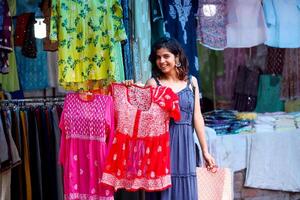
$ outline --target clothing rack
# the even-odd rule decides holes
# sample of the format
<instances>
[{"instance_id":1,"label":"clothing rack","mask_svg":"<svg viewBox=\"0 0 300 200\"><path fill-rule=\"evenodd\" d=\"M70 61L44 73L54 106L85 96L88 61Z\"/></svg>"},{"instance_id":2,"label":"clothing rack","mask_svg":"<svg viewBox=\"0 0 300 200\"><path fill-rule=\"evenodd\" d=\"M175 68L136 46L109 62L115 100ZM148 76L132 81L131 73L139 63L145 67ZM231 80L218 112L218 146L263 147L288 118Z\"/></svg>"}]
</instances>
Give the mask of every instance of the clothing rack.
<instances>
[{"instance_id":1,"label":"clothing rack","mask_svg":"<svg viewBox=\"0 0 300 200\"><path fill-rule=\"evenodd\" d=\"M52 98L33 98L17 99L1 100L0 102L1 106L18 105L26 105L31 104L47 105L47 103L63 103L64 101L64 97L56 97Z\"/></svg>"}]
</instances>

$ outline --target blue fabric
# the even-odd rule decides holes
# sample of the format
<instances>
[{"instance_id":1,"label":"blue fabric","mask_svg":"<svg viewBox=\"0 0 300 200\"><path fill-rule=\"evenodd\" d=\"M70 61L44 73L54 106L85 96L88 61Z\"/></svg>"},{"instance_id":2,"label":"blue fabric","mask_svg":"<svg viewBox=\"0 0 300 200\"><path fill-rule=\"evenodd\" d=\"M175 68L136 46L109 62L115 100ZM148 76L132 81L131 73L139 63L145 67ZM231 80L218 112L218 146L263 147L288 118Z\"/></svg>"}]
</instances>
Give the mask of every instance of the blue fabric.
<instances>
[{"instance_id":1,"label":"blue fabric","mask_svg":"<svg viewBox=\"0 0 300 200\"><path fill-rule=\"evenodd\" d=\"M34 59L23 56L20 47L15 47L16 58L17 62L18 69L20 82L22 90L33 90L44 89L48 87L48 79L47 58L47 52L43 51L43 40L38 39L36 40L37 50L37 58Z\"/></svg>"},{"instance_id":2,"label":"blue fabric","mask_svg":"<svg viewBox=\"0 0 300 200\"><path fill-rule=\"evenodd\" d=\"M16 0L16 8L17 8L16 12L16 16L17 16L23 13L28 13L33 12L33 13L37 11L39 7L38 8L39 4L43 1L41 0Z\"/></svg>"},{"instance_id":3,"label":"blue fabric","mask_svg":"<svg viewBox=\"0 0 300 200\"><path fill-rule=\"evenodd\" d=\"M193 134L194 130L193 122L194 100L194 96L193 92L190 88L190 81L188 81L187 86L182 90L177 93L179 100L181 118L180 121L174 122L176 121L171 120L169 130L170 134L171 156L171 179L172 187L161 192L147 193L146 191L146 200L198 200L197 190L196 169L196 147ZM160 85L160 81L156 80L158 85Z\"/></svg>"},{"instance_id":4,"label":"blue fabric","mask_svg":"<svg viewBox=\"0 0 300 200\"><path fill-rule=\"evenodd\" d=\"M166 36L164 23L164 19L162 5L162 1L160 0L150 0L150 7L151 25L151 43L154 44L159 38L164 37Z\"/></svg>"},{"instance_id":5,"label":"blue fabric","mask_svg":"<svg viewBox=\"0 0 300 200\"><path fill-rule=\"evenodd\" d=\"M267 28L267 40L265 43L266 45L274 47L287 48L300 48L300 4L299 0L264 0L263 3L264 12L266 20Z\"/></svg>"},{"instance_id":6,"label":"blue fabric","mask_svg":"<svg viewBox=\"0 0 300 200\"><path fill-rule=\"evenodd\" d=\"M121 4L123 9L123 23L125 28L126 34L128 37L127 41L123 44L122 45L123 58L124 62L125 75L125 79L128 80L132 80L134 75L133 68L133 66L131 58L131 50L130 52L131 47L130 38L129 36L131 36L131 29L129 15L129 4L128 0L121 0Z\"/></svg>"},{"instance_id":7,"label":"blue fabric","mask_svg":"<svg viewBox=\"0 0 300 200\"><path fill-rule=\"evenodd\" d=\"M197 200L197 192L196 169L196 151L193 132L194 131L193 122L194 98L193 91L189 87L189 81L187 86L182 90L177 93L179 99L181 119L177 122L171 120L169 130L170 134L171 156L171 179L172 187L168 189L161 192L151 193L146 193L146 200L188 200ZM157 79L158 85L160 85L159 81Z\"/></svg>"},{"instance_id":8,"label":"blue fabric","mask_svg":"<svg viewBox=\"0 0 300 200\"><path fill-rule=\"evenodd\" d=\"M195 16L197 12L198 6L198 1L194 0L187 0L183 1L179 0L162 0L163 15L165 20L166 36L172 37L178 40L184 49L189 61L189 68L190 74L194 76L199 80L199 66L197 56L196 37L197 39L196 32L196 28L197 26Z\"/></svg>"},{"instance_id":9,"label":"blue fabric","mask_svg":"<svg viewBox=\"0 0 300 200\"><path fill-rule=\"evenodd\" d=\"M211 128L215 130L217 135L232 134L236 134L240 132L243 129L253 123L251 120L237 120L236 117L235 111L229 110L217 110L208 113L204 113L203 118L204 116L205 124L206 126Z\"/></svg>"},{"instance_id":10,"label":"blue fabric","mask_svg":"<svg viewBox=\"0 0 300 200\"><path fill-rule=\"evenodd\" d=\"M0 30L3 30L3 26L4 16L5 7L4 9L5 4L4 1L1 1L0 4L0 14L1 12L0 17Z\"/></svg>"},{"instance_id":11,"label":"blue fabric","mask_svg":"<svg viewBox=\"0 0 300 200\"><path fill-rule=\"evenodd\" d=\"M181 113L181 120L178 122L171 121L169 130L170 132L171 156L171 171L172 187L166 191L162 193L162 199L167 200L187 200L185 199L193 200L197 200L197 193L196 170L196 152L194 138L193 133L194 129L193 124L194 97L193 93L187 84L187 87L178 93Z\"/></svg>"}]
</instances>

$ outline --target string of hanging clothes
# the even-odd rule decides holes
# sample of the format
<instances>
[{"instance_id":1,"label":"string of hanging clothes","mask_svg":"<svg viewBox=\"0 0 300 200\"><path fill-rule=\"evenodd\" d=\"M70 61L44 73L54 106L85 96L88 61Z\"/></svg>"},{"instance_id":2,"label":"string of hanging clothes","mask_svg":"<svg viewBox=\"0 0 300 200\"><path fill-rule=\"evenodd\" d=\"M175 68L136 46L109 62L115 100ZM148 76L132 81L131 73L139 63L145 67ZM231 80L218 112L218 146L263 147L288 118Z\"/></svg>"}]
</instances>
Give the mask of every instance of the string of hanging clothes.
<instances>
[{"instance_id":1,"label":"string of hanging clothes","mask_svg":"<svg viewBox=\"0 0 300 200\"><path fill-rule=\"evenodd\" d=\"M39 98L38 99L6 100L0 102L1 107L0 134L1 138L10 138L10 140L0 140L0 147L6 147L7 151L1 151L1 168L6 172L0 174L0 181L2 186L0 189L3 199L56 199L63 200L63 191L62 172L60 167L57 163L60 138L60 132L58 126L60 117L62 110L63 98L49 98L45 99Z\"/></svg>"}]
</instances>

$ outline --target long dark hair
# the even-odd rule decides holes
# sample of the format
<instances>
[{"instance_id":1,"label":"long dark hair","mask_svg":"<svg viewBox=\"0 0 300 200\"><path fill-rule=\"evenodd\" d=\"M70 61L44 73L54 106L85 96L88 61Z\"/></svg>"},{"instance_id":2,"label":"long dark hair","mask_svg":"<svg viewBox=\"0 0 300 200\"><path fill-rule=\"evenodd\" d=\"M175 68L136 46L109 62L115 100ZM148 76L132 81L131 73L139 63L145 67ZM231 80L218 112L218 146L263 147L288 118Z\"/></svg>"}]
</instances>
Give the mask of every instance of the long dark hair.
<instances>
[{"instance_id":1,"label":"long dark hair","mask_svg":"<svg viewBox=\"0 0 300 200\"><path fill-rule=\"evenodd\" d=\"M189 65L188 60L185 54L183 49L177 40L173 39L174 38L163 37L154 43L151 49L151 53L149 56L149 61L151 62L152 66L152 77L157 77L159 78L163 76L163 74L156 64L157 54L156 54L159 49L164 48L168 50L177 57L179 62L180 62L181 66L176 67L176 69L179 80L186 80L186 79L188 75L188 71Z\"/></svg>"}]
</instances>

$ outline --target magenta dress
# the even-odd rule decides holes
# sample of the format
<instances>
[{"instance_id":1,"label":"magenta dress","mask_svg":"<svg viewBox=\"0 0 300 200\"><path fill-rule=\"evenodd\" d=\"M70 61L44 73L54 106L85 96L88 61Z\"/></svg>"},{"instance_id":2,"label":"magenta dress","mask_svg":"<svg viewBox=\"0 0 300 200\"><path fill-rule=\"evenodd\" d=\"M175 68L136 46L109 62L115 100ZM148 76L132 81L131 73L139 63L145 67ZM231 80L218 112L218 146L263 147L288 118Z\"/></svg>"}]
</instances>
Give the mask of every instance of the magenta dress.
<instances>
[{"instance_id":1,"label":"magenta dress","mask_svg":"<svg viewBox=\"0 0 300 200\"><path fill-rule=\"evenodd\" d=\"M64 174L64 194L66 200L113 200L113 191L112 187L102 184L101 180L104 164L109 147L112 141L114 129L113 107L112 96L97 95L93 95L92 99L88 101L81 99L78 93L71 93L66 96L60 124L60 128L62 132L60 151L60 161L63 166Z\"/></svg>"}]
</instances>

